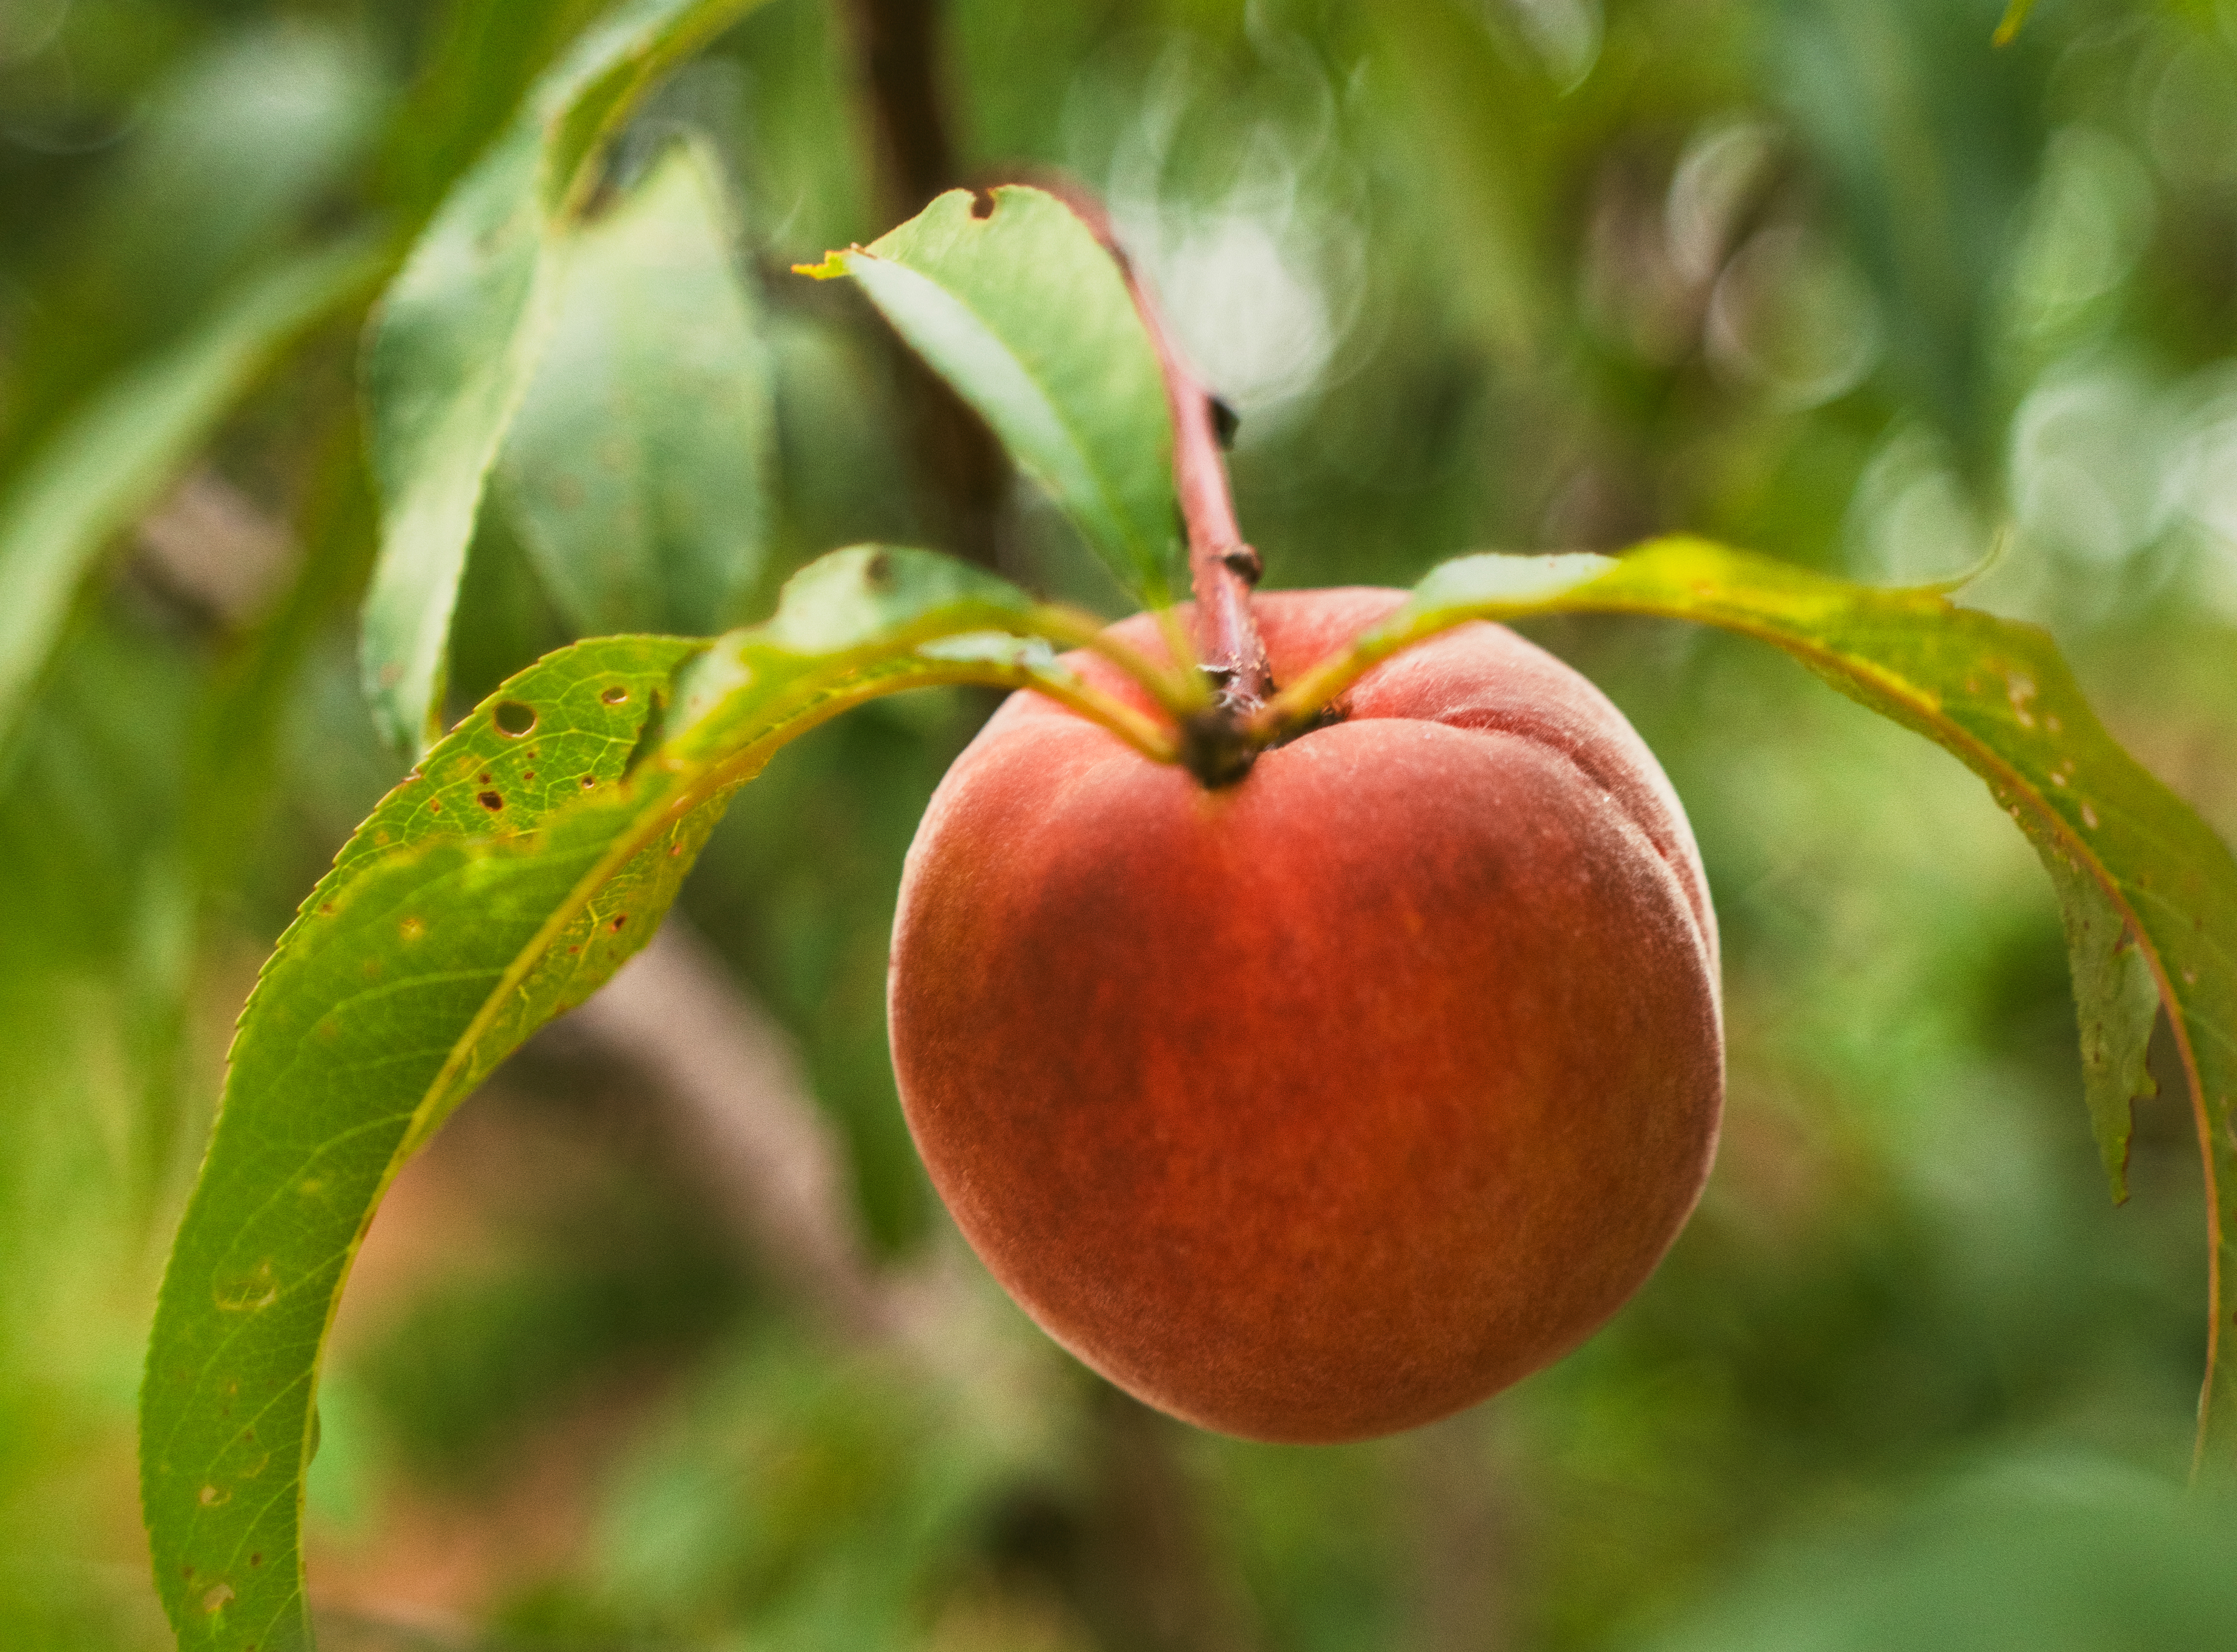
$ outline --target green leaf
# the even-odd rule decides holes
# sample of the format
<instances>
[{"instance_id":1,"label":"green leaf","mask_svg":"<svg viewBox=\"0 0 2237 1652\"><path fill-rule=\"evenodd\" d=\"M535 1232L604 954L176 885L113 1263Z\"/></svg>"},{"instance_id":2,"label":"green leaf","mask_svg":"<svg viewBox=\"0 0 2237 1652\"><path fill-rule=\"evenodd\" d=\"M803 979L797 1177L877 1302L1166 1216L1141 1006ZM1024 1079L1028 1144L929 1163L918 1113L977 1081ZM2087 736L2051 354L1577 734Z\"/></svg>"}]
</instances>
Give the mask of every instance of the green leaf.
<instances>
[{"instance_id":1,"label":"green leaf","mask_svg":"<svg viewBox=\"0 0 2237 1652\"><path fill-rule=\"evenodd\" d=\"M1011 185L992 191L993 211L980 218L969 191L951 191L868 247L835 253L807 273L853 276L894 328L993 427L1018 463L1062 508L1124 586L1151 608L1166 605L1180 536L1171 473L1173 435L1157 357L1114 260L1070 209L1042 191Z\"/></svg>"},{"instance_id":2,"label":"green leaf","mask_svg":"<svg viewBox=\"0 0 2237 1652\"><path fill-rule=\"evenodd\" d=\"M861 547L823 557L795 579L772 621L708 643L641 635L597 639L558 651L509 681L437 745L353 836L281 939L242 1015L214 1137L171 1254L150 1342L142 1411L142 1490L159 1588L183 1647L307 1647L300 1537L303 1478L316 1442L315 1380L323 1340L355 1250L389 1180L467 1093L533 1029L584 999L651 936L730 793L795 734L865 698L914 687L964 681L1072 692L1024 631L1092 632L1093 623L1039 607L994 576L924 552Z\"/></svg>"},{"instance_id":3,"label":"green leaf","mask_svg":"<svg viewBox=\"0 0 2237 1652\"><path fill-rule=\"evenodd\" d=\"M366 245L353 241L294 260L242 288L197 331L108 385L28 460L0 501L0 749L4 749L43 670L79 589L109 546L148 509L230 408L293 338L366 287L378 265Z\"/></svg>"},{"instance_id":4,"label":"green leaf","mask_svg":"<svg viewBox=\"0 0 2237 1652\"><path fill-rule=\"evenodd\" d=\"M439 734L450 621L484 486L558 311L564 253L571 226L594 182L599 147L660 75L756 4L759 0L632 0L589 31L532 88L518 116L438 208L379 307L366 346L365 372L372 467L383 505L383 539L364 618L364 670L377 721L398 744L422 747Z\"/></svg>"},{"instance_id":5,"label":"green leaf","mask_svg":"<svg viewBox=\"0 0 2237 1652\"><path fill-rule=\"evenodd\" d=\"M556 322L499 463L504 497L548 591L576 629L584 635L643 629L704 632L732 622L761 569L773 431L769 368L751 290L741 279L717 161L700 142L673 146L627 200L577 231L567 253Z\"/></svg>"},{"instance_id":6,"label":"green leaf","mask_svg":"<svg viewBox=\"0 0 2237 1652\"><path fill-rule=\"evenodd\" d=\"M2237 1142L2231 1103L2237 1092L2237 859L2198 814L2127 754L2095 718L2049 636L2040 629L1954 605L1944 589L1871 589L1687 537L1657 540L1618 561L1594 556L1463 557L1431 571L1398 612L1341 656L1301 678L1267 709L1283 722L1323 703L1367 666L1422 636L1470 618L1505 618L1563 611L1618 611L1689 620L1758 637L1788 652L1844 694L1940 743L1979 773L2037 849L2056 885L2065 915L2093 1127L2117 1198L2124 1196L2131 1102L2155 1091L2143 1062L2157 1008L2167 1010L2204 1150L2212 1258L2208 1367L2198 1438L2237 1442L2237 1363L2216 1358L2230 1309L2225 1282L2237 1266Z\"/></svg>"},{"instance_id":7,"label":"green leaf","mask_svg":"<svg viewBox=\"0 0 2237 1652\"><path fill-rule=\"evenodd\" d=\"M2125 1202L2134 1102L2158 1094L2147 1064L2150 1039L2160 1001L2149 960L2132 936L2127 917L2102 885L2077 863L2060 854L2045 853L2043 859L2057 889L2080 1023L2084 1095L2099 1150L2115 1201Z\"/></svg>"}]
</instances>

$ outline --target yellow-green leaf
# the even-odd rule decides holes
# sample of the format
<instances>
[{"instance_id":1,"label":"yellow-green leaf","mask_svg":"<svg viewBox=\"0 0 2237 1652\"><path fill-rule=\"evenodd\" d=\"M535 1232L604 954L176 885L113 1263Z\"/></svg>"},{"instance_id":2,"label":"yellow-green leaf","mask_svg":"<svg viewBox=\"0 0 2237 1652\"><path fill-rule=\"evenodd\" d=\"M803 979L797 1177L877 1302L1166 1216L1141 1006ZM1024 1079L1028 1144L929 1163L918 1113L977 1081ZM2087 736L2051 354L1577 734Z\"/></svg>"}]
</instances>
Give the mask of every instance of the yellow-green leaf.
<instances>
[{"instance_id":1,"label":"yellow-green leaf","mask_svg":"<svg viewBox=\"0 0 2237 1652\"><path fill-rule=\"evenodd\" d=\"M557 652L509 681L438 744L360 827L282 938L241 1017L214 1136L171 1254L150 1341L142 1405L142 1491L160 1591L184 1648L307 1647L300 1537L303 1478L316 1442L315 1385L322 1342L358 1244L391 1177L467 1093L535 1027L582 1000L651 936L729 793L792 736L865 698L914 687L965 681L1072 692L1034 631L1083 640L1094 622L1040 607L993 576L925 552L863 547L826 556L797 576L769 622L707 642L643 635L596 639Z\"/></svg>"}]
</instances>

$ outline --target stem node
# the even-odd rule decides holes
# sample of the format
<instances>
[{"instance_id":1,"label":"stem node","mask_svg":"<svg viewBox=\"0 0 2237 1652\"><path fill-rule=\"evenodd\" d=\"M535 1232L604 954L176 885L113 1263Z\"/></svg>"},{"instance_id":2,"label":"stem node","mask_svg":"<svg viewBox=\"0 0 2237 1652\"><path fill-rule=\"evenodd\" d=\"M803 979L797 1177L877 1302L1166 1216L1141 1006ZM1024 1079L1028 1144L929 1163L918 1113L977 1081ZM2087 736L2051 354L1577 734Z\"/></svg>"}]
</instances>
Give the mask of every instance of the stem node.
<instances>
[{"instance_id":1,"label":"stem node","mask_svg":"<svg viewBox=\"0 0 2237 1652\"><path fill-rule=\"evenodd\" d=\"M1259 749L1243 719L1232 709L1223 688L1219 702L1211 708L1191 716L1181 724L1178 753L1180 764L1207 790L1216 790L1236 784L1247 776L1254 764Z\"/></svg>"},{"instance_id":2,"label":"stem node","mask_svg":"<svg viewBox=\"0 0 2237 1652\"><path fill-rule=\"evenodd\" d=\"M1254 547L1239 543L1219 553L1219 560L1227 570L1249 586L1255 587L1264 575L1264 562Z\"/></svg>"}]
</instances>

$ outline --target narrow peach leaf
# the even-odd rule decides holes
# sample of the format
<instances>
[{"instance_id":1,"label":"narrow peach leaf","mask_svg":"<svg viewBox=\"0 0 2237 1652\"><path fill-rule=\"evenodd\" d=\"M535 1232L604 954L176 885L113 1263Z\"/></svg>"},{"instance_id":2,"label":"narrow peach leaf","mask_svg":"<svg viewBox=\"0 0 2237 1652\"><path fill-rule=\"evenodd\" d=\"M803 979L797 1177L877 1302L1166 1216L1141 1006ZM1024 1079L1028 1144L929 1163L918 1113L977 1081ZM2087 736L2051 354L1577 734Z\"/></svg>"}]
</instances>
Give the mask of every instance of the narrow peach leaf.
<instances>
[{"instance_id":1,"label":"narrow peach leaf","mask_svg":"<svg viewBox=\"0 0 2237 1652\"><path fill-rule=\"evenodd\" d=\"M707 642L650 635L600 638L561 649L506 681L437 744L353 835L267 960L239 1025L215 1132L168 1261L150 1340L142 1398L142 1486L158 1588L183 1649L308 1648L300 1541L303 1478L316 1443L316 1382L325 1339L356 1250L391 1178L486 1074L538 1026L583 1000L651 937L731 793L792 737L865 698L958 681L1070 692L1038 630L1092 631L1092 622L1044 609L993 576L927 552L866 546L833 553L796 576L771 621Z\"/></svg>"},{"instance_id":2,"label":"narrow peach leaf","mask_svg":"<svg viewBox=\"0 0 2237 1652\"><path fill-rule=\"evenodd\" d=\"M363 363L369 455L382 510L380 547L363 615L363 672L377 723L396 745L416 752L439 734L451 624L466 554L489 475L561 310L564 260L605 140L667 70L757 4L759 0L628 0L584 34L533 87L514 120L443 201L375 310Z\"/></svg>"}]
</instances>

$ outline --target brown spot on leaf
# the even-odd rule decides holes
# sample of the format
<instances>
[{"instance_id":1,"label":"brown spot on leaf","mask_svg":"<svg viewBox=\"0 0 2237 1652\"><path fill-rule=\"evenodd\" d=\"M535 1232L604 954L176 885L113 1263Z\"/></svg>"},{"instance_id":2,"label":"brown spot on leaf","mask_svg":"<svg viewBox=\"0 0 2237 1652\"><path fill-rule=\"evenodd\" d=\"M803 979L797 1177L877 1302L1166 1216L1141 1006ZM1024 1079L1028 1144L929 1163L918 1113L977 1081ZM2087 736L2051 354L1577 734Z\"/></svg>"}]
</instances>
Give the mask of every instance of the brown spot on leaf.
<instances>
[{"instance_id":1,"label":"brown spot on leaf","mask_svg":"<svg viewBox=\"0 0 2237 1652\"><path fill-rule=\"evenodd\" d=\"M610 705L617 705L625 702L630 695L625 685L615 684L604 690L600 696L602 702Z\"/></svg>"},{"instance_id":2,"label":"brown spot on leaf","mask_svg":"<svg viewBox=\"0 0 2237 1652\"><path fill-rule=\"evenodd\" d=\"M500 793L492 790L478 793L476 800L482 807L494 813L503 811L505 801Z\"/></svg>"}]
</instances>

